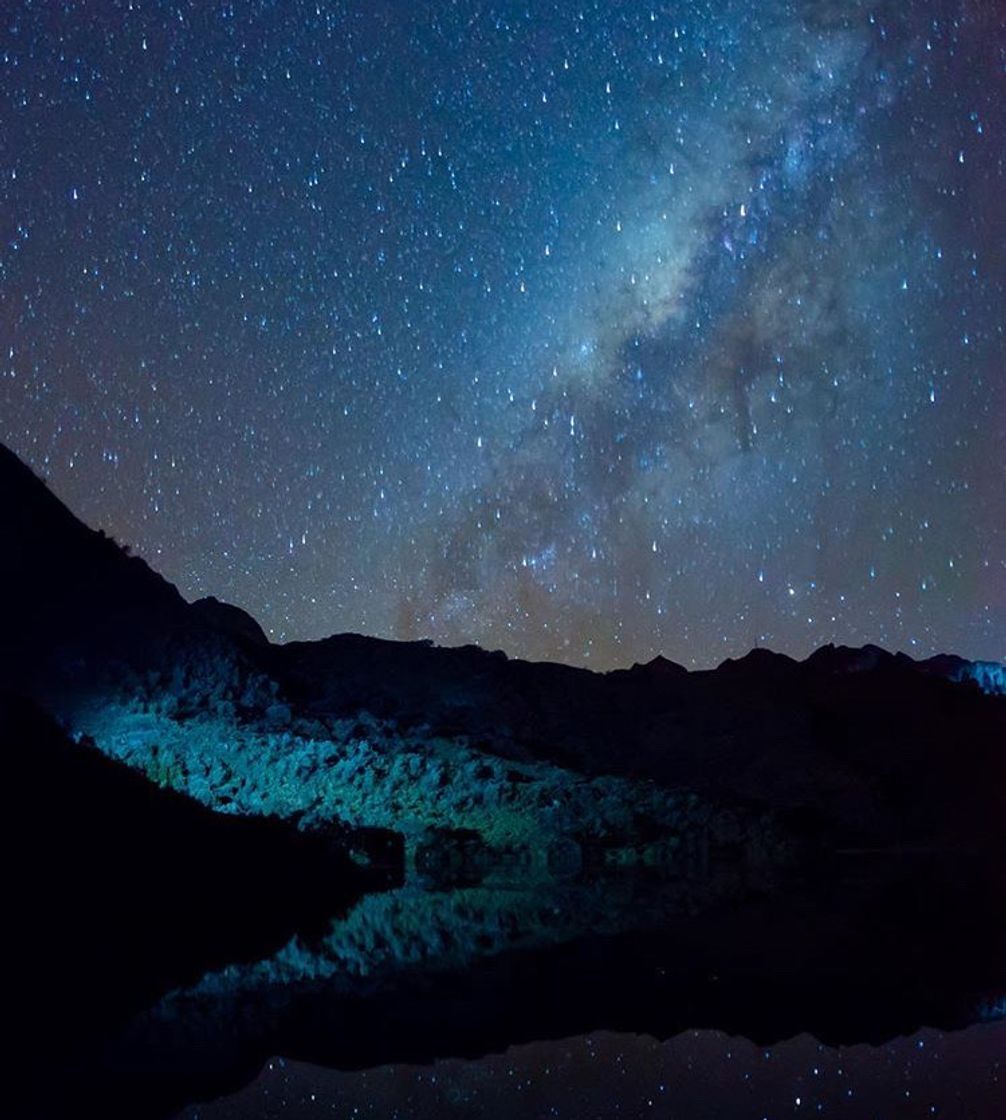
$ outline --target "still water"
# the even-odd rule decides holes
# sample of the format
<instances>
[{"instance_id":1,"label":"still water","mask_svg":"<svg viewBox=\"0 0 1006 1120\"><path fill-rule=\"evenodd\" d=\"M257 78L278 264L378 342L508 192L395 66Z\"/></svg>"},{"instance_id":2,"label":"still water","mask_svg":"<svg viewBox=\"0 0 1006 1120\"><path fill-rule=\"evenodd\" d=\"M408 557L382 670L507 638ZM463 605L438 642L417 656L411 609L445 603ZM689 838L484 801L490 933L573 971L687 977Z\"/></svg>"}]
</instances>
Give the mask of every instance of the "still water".
<instances>
[{"instance_id":1,"label":"still water","mask_svg":"<svg viewBox=\"0 0 1006 1120\"><path fill-rule=\"evenodd\" d=\"M763 881L732 865L671 876L612 874L533 882L485 881L451 884L409 881L358 898L317 929L294 936L265 958L233 962L161 996L106 1038L87 1042L58 1087L65 1114L224 1120L343 1118L663 1117L679 1120L832 1116L855 1120L934 1117L991 1120L1006 1118L1006 910L1001 872L960 860L860 860L800 880Z\"/></svg>"},{"instance_id":2,"label":"still water","mask_svg":"<svg viewBox=\"0 0 1006 1120\"><path fill-rule=\"evenodd\" d=\"M826 1047L806 1034L768 1048L714 1031L689 1031L662 1043L644 1036L599 1032L574 1038L523 1045L476 1061L444 1060L426 1066L394 1065L347 1073L280 1058L270 1059L254 1082L241 1092L182 1112L183 1120L243 1120L269 1117L310 1120L336 1116L380 1120L414 1118L594 1118L600 1120L651 1118L776 1120L780 1118L826 1116L857 1120L940 1117L996 1120L1006 1115L1006 1024L997 1022L950 1033L928 1030L878 1046Z\"/></svg>"}]
</instances>

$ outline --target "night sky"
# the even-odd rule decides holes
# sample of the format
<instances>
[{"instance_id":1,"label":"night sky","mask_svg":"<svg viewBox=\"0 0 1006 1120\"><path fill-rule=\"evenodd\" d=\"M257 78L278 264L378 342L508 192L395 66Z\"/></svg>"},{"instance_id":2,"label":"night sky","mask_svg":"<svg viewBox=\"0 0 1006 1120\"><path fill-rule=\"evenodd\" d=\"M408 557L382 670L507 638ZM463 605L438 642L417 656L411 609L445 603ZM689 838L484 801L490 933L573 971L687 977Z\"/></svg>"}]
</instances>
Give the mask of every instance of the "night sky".
<instances>
[{"instance_id":1,"label":"night sky","mask_svg":"<svg viewBox=\"0 0 1006 1120\"><path fill-rule=\"evenodd\" d=\"M212 593L248 608L277 640L348 631L500 647L512 654L610 667L663 654L702 667L761 643L800 656L827 640L1000 659L1006 655L1006 8L995 0L686 2L210 2L4 2L0 17L0 438L37 468L79 515L131 545L191 597Z\"/></svg>"}]
</instances>

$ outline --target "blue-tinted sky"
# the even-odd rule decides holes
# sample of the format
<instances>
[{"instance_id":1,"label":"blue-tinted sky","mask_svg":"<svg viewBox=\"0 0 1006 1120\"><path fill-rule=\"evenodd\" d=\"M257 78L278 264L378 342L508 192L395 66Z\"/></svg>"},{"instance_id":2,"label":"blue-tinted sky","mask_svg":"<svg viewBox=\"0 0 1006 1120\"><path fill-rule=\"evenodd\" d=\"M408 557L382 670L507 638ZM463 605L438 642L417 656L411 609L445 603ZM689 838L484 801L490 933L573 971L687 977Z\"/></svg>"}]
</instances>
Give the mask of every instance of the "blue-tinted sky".
<instances>
[{"instance_id":1,"label":"blue-tinted sky","mask_svg":"<svg viewBox=\"0 0 1006 1120\"><path fill-rule=\"evenodd\" d=\"M635 3L155 2L99 3L5 3L0 22L0 438L29 460L82 517L130 543L190 596L212 593L249 608L277 639L350 631L480 644L603 667L664 655L703 666L761 643L799 656L828 639L1001 659L1006 653L1006 175L1006 14L984 0Z\"/></svg>"}]
</instances>

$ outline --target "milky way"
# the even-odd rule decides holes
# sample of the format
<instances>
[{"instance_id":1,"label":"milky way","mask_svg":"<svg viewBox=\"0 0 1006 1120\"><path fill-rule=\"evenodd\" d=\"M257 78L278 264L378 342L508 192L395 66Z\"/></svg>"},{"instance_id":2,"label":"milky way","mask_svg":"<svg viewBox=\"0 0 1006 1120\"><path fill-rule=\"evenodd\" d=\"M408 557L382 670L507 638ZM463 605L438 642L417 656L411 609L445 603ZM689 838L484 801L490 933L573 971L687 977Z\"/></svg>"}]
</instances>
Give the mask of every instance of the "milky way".
<instances>
[{"instance_id":1,"label":"milky way","mask_svg":"<svg viewBox=\"0 0 1006 1120\"><path fill-rule=\"evenodd\" d=\"M350 631L500 647L512 654L610 667L662 653L689 665L708 665L762 643L800 656L825 641L876 642L920 655L946 649L986 659L1006 656L1006 145L1006 11L992 2L532 3L133 3L7 5L0 28L0 437L44 475L80 515L128 542L191 596L211 593L249 608L277 639Z\"/></svg>"}]
</instances>

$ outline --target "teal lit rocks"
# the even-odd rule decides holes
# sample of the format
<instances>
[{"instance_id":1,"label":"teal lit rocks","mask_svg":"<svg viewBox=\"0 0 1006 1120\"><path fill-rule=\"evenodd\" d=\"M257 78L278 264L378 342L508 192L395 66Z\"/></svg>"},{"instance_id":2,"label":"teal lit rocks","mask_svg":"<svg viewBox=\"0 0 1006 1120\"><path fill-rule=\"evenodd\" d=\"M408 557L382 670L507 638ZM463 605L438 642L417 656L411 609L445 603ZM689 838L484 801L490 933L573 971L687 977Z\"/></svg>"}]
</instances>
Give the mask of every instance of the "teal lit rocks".
<instances>
[{"instance_id":1,"label":"teal lit rocks","mask_svg":"<svg viewBox=\"0 0 1006 1120\"><path fill-rule=\"evenodd\" d=\"M785 855L783 839L767 814L727 809L687 791L673 791L648 780L602 775L591 777L542 761L514 761L473 748L465 738L406 732L364 714L352 720L325 717L295 718L263 688L263 716L240 716L229 691L199 707L187 692L182 712L153 688L76 709L75 731L157 783L172 788L224 813L277 816L308 830L392 830L404 836L406 869L434 879L479 878L492 872L564 878L585 866L676 866L703 853L764 863Z\"/></svg>"}]
</instances>

